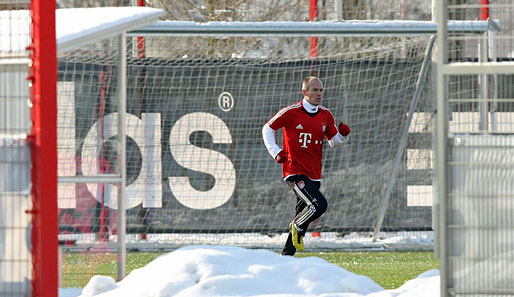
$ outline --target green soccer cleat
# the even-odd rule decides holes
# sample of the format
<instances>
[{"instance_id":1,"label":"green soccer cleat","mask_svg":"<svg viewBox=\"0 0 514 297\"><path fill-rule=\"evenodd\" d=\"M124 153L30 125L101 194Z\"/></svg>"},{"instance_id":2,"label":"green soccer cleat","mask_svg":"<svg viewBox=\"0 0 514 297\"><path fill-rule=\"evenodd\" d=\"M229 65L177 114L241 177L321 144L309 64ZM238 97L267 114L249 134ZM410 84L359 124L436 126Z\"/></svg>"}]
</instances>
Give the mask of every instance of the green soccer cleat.
<instances>
[{"instance_id":1,"label":"green soccer cleat","mask_svg":"<svg viewBox=\"0 0 514 297\"><path fill-rule=\"evenodd\" d=\"M303 251L304 249L304 244L303 237L304 237L303 233L297 230L293 221L290 224L290 229L292 236L292 241L295 248L299 251Z\"/></svg>"}]
</instances>

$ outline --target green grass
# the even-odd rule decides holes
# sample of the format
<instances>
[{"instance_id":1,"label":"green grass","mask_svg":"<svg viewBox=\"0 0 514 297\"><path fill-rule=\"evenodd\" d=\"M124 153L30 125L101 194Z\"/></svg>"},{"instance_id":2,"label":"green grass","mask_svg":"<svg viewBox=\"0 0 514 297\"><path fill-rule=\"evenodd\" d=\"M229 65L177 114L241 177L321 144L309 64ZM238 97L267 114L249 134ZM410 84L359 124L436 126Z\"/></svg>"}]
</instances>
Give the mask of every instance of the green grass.
<instances>
[{"instance_id":1,"label":"green grass","mask_svg":"<svg viewBox=\"0 0 514 297\"><path fill-rule=\"evenodd\" d=\"M297 253L297 257L305 257L316 256L356 274L368 276L385 289L394 289L399 287L409 280L415 278L420 274L431 269L439 269L438 260L434 258L433 252L317 252L311 253L307 252Z\"/></svg>"},{"instance_id":2,"label":"green grass","mask_svg":"<svg viewBox=\"0 0 514 297\"><path fill-rule=\"evenodd\" d=\"M432 252L300 252L295 257L307 257L316 256L356 274L368 276L385 289L393 289L399 287L409 280L430 269L439 269L438 262L434 257ZM64 253L63 257L62 270L62 288L71 287L82 288L88 283L90 278L95 275L111 276L116 280L117 268L117 254L68 253ZM163 253L160 252L127 252L127 275L133 270L144 266Z\"/></svg>"},{"instance_id":3,"label":"green grass","mask_svg":"<svg viewBox=\"0 0 514 297\"><path fill-rule=\"evenodd\" d=\"M117 274L117 255L112 253L85 253L72 252L63 254L62 265L62 282L61 287L83 288L89 281L92 276L96 275L111 276L116 280ZM163 253L161 252L128 252L126 259L126 274L128 275L132 270L143 267Z\"/></svg>"}]
</instances>

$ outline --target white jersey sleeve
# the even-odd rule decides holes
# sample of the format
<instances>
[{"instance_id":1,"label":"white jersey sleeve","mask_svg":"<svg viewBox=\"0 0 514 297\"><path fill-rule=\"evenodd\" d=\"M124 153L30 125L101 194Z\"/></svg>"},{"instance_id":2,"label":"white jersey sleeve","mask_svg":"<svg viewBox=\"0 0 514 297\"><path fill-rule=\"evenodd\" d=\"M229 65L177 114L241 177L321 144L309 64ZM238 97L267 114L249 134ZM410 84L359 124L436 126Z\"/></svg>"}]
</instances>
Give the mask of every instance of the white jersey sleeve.
<instances>
[{"instance_id":1,"label":"white jersey sleeve","mask_svg":"<svg viewBox=\"0 0 514 297\"><path fill-rule=\"evenodd\" d=\"M266 123L263 127L262 132L264 143L268 151L273 158L275 158L282 149L277 145L275 135L275 130L274 130L270 127L268 123Z\"/></svg>"},{"instance_id":2,"label":"white jersey sleeve","mask_svg":"<svg viewBox=\"0 0 514 297\"><path fill-rule=\"evenodd\" d=\"M339 133L335 133L337 134L328 141L330 147L333 148L340 146L340 145L348 142L350 135L344 136Z\"/></svg>"}]
</instances>

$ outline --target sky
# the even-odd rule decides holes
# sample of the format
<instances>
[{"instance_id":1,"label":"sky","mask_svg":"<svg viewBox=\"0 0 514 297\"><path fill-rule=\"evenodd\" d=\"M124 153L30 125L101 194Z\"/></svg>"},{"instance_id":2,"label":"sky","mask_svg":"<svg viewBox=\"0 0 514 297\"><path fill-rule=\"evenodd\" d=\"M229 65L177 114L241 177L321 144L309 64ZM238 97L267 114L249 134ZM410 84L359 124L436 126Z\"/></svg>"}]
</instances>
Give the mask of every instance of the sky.
<instances>
[{"instance_id":1,"label":"sky","mask_svg":"<svg viewBox=\"0 0 514 297\"><path fill-rule=\"evenodd\" d=\"M142 268L134 270L118 283L112 277L97 275L92 277L84 288L68 288L59 290L59 297L93 296L104 297L180 297L192 296L199 297L207 296L234 297L238 296L267 297L356 297L364 296L371 297L428 297L439 296L439 270L428 270L395 290L385 290L369 277L355 274L317 257L298 258L287 256L282 256L275 252L265 249L250 249L233 246L194 245L184 247L162 255Z\"/></svg>"}]
</instances>

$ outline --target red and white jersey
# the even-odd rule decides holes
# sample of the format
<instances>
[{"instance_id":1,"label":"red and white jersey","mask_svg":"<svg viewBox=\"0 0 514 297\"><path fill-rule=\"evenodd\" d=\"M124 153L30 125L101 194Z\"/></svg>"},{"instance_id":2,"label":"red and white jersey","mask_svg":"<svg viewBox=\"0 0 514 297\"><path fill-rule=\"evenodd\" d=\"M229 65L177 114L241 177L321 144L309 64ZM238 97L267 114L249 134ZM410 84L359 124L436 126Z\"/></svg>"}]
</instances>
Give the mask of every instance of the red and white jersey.
<instances>
[{"instance_id":1,"label":"red and white jersey","mask_svg":"<svg viewBox=\"0 0 514 297\"><path fill-rule=\"evenodd\" d=\"M323 152L323 145L324 139L330 140L338 134L334 118L330 111L326 108L322 106L317 106L317 112L309 113L300 101L282 109L273 117L268 121L267 125L275 131L282 128L283 130L283 148L288 154L288 160L282 164L283 168L283 177L285 178L291 175L303 174L313 180L321 180L322 167L321 163Z\"/></svg>"}]
</instances>

